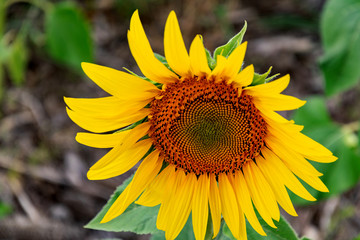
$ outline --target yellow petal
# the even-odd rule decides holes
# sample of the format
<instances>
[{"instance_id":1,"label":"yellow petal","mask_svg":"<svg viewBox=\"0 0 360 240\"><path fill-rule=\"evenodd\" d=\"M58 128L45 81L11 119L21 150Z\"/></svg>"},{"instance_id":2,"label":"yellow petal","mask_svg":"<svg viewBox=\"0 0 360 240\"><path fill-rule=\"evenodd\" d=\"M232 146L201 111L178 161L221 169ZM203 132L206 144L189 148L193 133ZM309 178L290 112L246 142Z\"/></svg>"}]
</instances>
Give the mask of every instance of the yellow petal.
<instances>
[{"instance_id":1,"label":"yellow petal","mask_svg":"<svg viewBox=\"0 0 360 240\"><path fill-rule=\"evenodd\" d=\"M173 82L178 78L175 73L171 71L166 67L155 57L142 25L140 21L139 15L137 9L132 16L130 23L130 29L128 32L128 39L130 50L140 69L145 76L153 81L164 84Z\"/></svg>"},{"instance_id":2,"label":"yellow petal","mask_svg":"<svg viewBox=\"0 0 360 240\"><path fill-rule=\"evenodd\" d=\"M330 163L336 161L338 158L332 155L330 156L321 156L323 157L308 155L306 156L309 160L318 162L323 163Z\"/></svg>"},{"instance_id":3,"label":"yellow petal","mask_svg":"<svg viewBox=\"0 0 360 240\"><path fill-rule=\"evenodd\" d=\"M276 111L284 111L296 109L304 105L306 102L295 97L281 94L277 94L271 95L265 94L262 96L253 96L253 102L256 106L260 106L264 108L268 108L269 110ZM245 88L246 93L250 95L252 95L246 90Z\"/></svg>"},{"instance_id":4,"label":"yellow petal","mask_svg":"<svg viewBox=\"0 0 360 240\"><path fill-rule=\"evenodd\" d=\"M233 78L233 82L236 86L241 87L250 85L252 83L254 76L254 69L253 65L249 65L239 73Z\"/></svg>"},{"instance_id":5,"label":"yellow petal","mask_svg":"<svg viewBox=\"0 0 360 240\"><path fill-rule=\"evenodd\" d=\"M269 82L270 83L261 84L254 86L247 87L246 89L249 93L251 95L256 96L260 95L261 97L264 93L271 94L276 94L280 93L284 90L286 89L289 84L290 80L290 78L289 74L286 75L276 80Z\"/></svg>"},{"instance_id":6,"label":"yellow petal","mask_svg":"<svg viewBox=\"0 0 360 240\"><path fill-rule=\"evenodd\" d=\"M240 221L239 210L235 193L233 188L226 174L227 173L223 173L218 176L219 187L219 191L221 203L222 213L225 220L234 237L238 239L240 238L240 231L239 227L240 225Z\"/></svg>"},{"instance_id":7,"label":"yellow petal","mask_svg":"<svg viewBox=\"0 0 360 240\"><path fill-rule=\"evenodd\" d=\"M280 143L270 136L268 136L270 140L267 141L269 147L285 164L292 172L305 182L318 191L327 192L329 191L322 181L318 178L323 174L317 172L315 168L305 159L301 155L290 149L286 148Z\"/></svg>"},{"instance_id":8,"label":"yellow petal","mask_svg":"<svg viewBox=\"0 0 360 240\"><path fill-rule=\"evenodd\" d=\"M81 65L83 70L90 79L91 79L99 86L107 92L121 99L126 100L145 100L150 99L154 97L159 94L160 90L156 88L153 84L145 80L125 72L119 71L111 68L90 63L83 62Z\"/></svg>"},{"instance_id":9,"label":"yellow petal","mask_svg":"<svg viewBox=\"0 0 360 240\"><path fill-rule=\"evenodd\" d=\"M275 195L276 199L283 209L291 215L293 216L297 216L297 214L293 206L288 193L285 188L284 183L280 181L277 172L275 175L271 168L271 167L268 166L269 162L267 162L267 158L265 156L266 160L261 156L259 155L260 156L256 157L256 161L257 165L263 174L269 184Z\"/></svg>"},{"instance_id":10,"label":"yellow petal","mask_svg":"<svg viewBox=\"0 0 360 240\"><path fill-rule=\"evenodd\" d=\"M328 157L332 156L332 152L322 145L298 131L299 132L294 132L292 127L288 125L278 124L269 124L269 129L276 137L280 139L284 139L284 142L288 144L290 148L291 148L300 153L306 157L310 159L314 156L323 157L329 156Z\"/></svg>"},{"instance_id":11,"label":"yellow petal","mask_svg":"<svg viewBox=\"0 0 360 240\"><path fill-rule=\"evenodd\" d=\"M116 158L111 161L106 165L102 168L94 167L90 168L87 174L88 179L93 180L98 180L111 178L122 174L126 172L132 168L148 151L152 144L152 142L150 139L146 139L139 142L134 145L123 152ZM101 159L97 162L104 163L99 161L103 160Z\"/></svg>"},{"instance_id":12,"label":"yellow petal","mask_svg":"<svg viewBox=\"0 0 360 240\"><path fill-rule=\"evenodd\" d=\"M318 177L323 175L317 171L310 163L299 154L283 145L277 140L273 137L268 135L266 140L265 140L270 149L279 157L292 172L311 186L319 191L328 192L328 190L326 187Z\"/></svg>"},{"instance_id":13,"label":"yellow petal","mask_svg":"<svg viewBox=\"0 0 360 240\"><path fill-rule=\"evenodd\" d=\"M190 60L182 36L177 18L175 12L171 11L166 22L164 34L164 50L166 59L172 70L174 70L178 75L183 76L191 76L190 65Z\"/></svg>"},{"instance_id":14,"label":"yellow petal","mask_svg":"<svg viewBox=\"0 0 360 240\"><path fill-rule=\"evenodd\" d=\"M132 114L122 117L123 118L106 119L94 117L89 117L73 111L66 107L67 114L71 120L82 128L89 131L97 133L107 132L120 129L138 121L144 118L150 114L150 109L142 109Z\"/></svg>"},{"instance_id":15,"label":"yellow petal","mask_svg":"<svg viewBox=\"0 0 360 240\"><path fill-rule=\"evenodd\" d=\"M290 134L290 135L293 133L297 134L304 129L304 126L295 124L293 120L288 120L283 117L280 115L272 111L268 111L274 113L277 115L272 115L264 114L261 112L263 111L258 108L262 114L262 116L267 124L272 126L270 127L281 126L281 128L286 128Z\"/></svg>"},{"instance_id":16,"label":"yellow petal","mask_svg":"<svg viewBox=\"0 0 360 240\"><path fill-rule=\"evenodd\" d=\"M223 73L228 79L233 79L239 72L243 63L243 62L245 55L247 46L247 42L243 42L241 45L237 46L229 56L227 59L227 62L225 67Z\"/></svg>"},{"instance_id":17,"label":"yellow petal","mask_svg":"<svg viewBox=\"0 0 360 240\"><path fill-rule=\"evenodd\" d=\"M271 110L266 107L260 106L262 105L257 105L256 107L261 113L264 118L273 120L274 121L280 123L289 123L289 120L288 120L272 110Z\"/></svg>"},{"instance_id":18,"label":"yellow petal","mask_svg":"<svg viewBox=\"0 0 360 240\"><path fill-rule=\"evenodd\" d=\"M110 163L112 161L119 156L126 150L130 147L134 145L137 141L147 134L148 131L150 127L150 123L147 122L143 122L145 123L140 124L134 128L129 130L122 131L112 134L102 135L98 135L96 136L97 140L101 140L110 139L107 141L111 141L111 139L110 135L120 136L119 140L120 140L116 146L107 154L91 167L93 169L99 169L104 167ZM98 137L100 136L106 136L104 137ZM95 139L91 139L89 140L93 140Z\"/></svg>"},{"instance_id":19,"label":"yellow petal","mask_svg":"<svg viewBox=\"0 0 360 240\"><path fill-rule=\"evenodd\" d=\"M262 153L265 159L267 160L262 163L266 163L267 171L275 177L276 177L277 181L281 182L293 192L299 196L309 201L314 201L316 200L306 189L288 168L278 157L274 152L269 149L265 147L263 148L262 149Z\"/></svg>"},{"instance_id":20,"label":"yellow petal","mask_svg":"<svg viewBox=\"0 0 360 240\"><path fill-rule=\"evenodd\" d=\"M109 96L111 97L95 98L90 99L88 98L70 98L64 97L64 101L71 110L88 117L93 117L103 119L120 118L129 114L133 114L141 109L147 105L152 99L150 98L146 100L139 101L135 100L128 101L121 100L117 97Z\"/></svg>"},{"instance_id":21,"label":"yellow petal","mask_svg":"<svg viewBox=\"0 0 360 240\"><path fill-rule=\"evenodd\" d=\"M220 198L219 191L216 179L214 174L209 174L210 185L209 192L209 203L210 209L213 225L213 229L214 233L213 238L217 235L220 229L221 219L221 203Z\"/></svg>"},{"instance_id":22,"label":"yellow petal","mask_svg":"<svg viewBox=\"0 0 360 240\"><path fill-rule=\"evenodd\" d=\"M185 180L180 183L175 193L169 201L168 206L169 204L167 215L168 216L166 225L165 230L165 235L166 239L175 239L182 229L186 222L190 214L193 197L193 193L196 181L196 176L192 172L185 177Z\"/></svg>"},{"instance_id":23,"label":"yellow petal","mask_svg":"<svg viewBox=\"0 0 360 240\"><path fill-rule=\"evenodd\" d=\"M132 181L130 183L120 195L112 205L102 220L101 223L107 222L122 214L127 208L141 193L154 179L160 170L162 166L162 160L159 159L159 151L155 150L147 156L136 171Z\"/></svg>"},{"instance_id":24,"label":"yellow petal","mask_svg":"<svg viewBox=\"0 0 360 240\"><path fill-rule=\"evenodd\" d=\"M245 213L246 217L253 228L261 235L266 236L266 234L263 229L260 223L259 222L254 210L253 207L250 196L250 193L247 186L242 172L241 171L237 171L234 177L232 182L238 202L238 205L241 206L242 211Z\"/></svg>"},{"instance_id":25,"label":"yellow petal","mask_svg":"<svg viewBox=\"0 0 360 240\"><path fill-rule=\"evenodd\" d=\"M211 69L209 68L205 50L202 40L200 35L197 35L194 39L190 47L190 60L192 72L197 76L207 76L211 73Z\"/></svg>"},{"instance_id":26,"label":"yellow petal","mask_svg":"<svg viewBox=\"0 0 360 240\"><path fill-rule=\"evenodd\" d=\"M307 175L299 173L297 176L309 185L315 189L322 192L329 192L328 188L326 186L321 180L318 176L315 176Z\"/></svg>"},{"instance_id":27,"label":"yellow petal","mask_svg":"<svg viewBox=\"0 0 360 240\"><path fill-rule=\"evenodd\" d=\"M208 209L209 189L210 181L207 175L208 174L204 174L200 175L195 187L192 205L192 217L193 227L196 240L197 239L204 239L206 231L208 219Z\"/></svg>"},{"instance_id":28,"label":"yellow petal","mask_svg":"<svg viewBox=\"0 0 360 240\"><path fill-rule=\"evenodd\" d=\"M239 221L240 219L239 226L239 233L240 231L239 239L243 240L247 240L246 226L246 222L244 214L240 209L239 212L240 210L239 215Z\"/></svg>"},{"instance_id":29,"label":"yellow petal","mask_svg":"<svg viewBox=\"0 0 360 240\"><path fill-rule=\"evenodd\" d=\"M278 207L276 203L275 197L270 187L266 181L264 177L253 161L249 161L244 165L243 170L245 179L252 199L255 206L261 216L267 224L274 228L276 228L271 218L277 219L280 215Z\"/></svg>"},{"instance_id":30,"label":"yellow petal","mask_svg":"<svg viewBox=\"0 0 360 240\"><path fill-rule=\"evenodd\" d=\"M181 185L183 185L186 180L186 176L183 170L179 170L175 171L174 169L173 175L169 177L168 181L171 183L171 188L163 189L161 189L161 191L165 191L166 190L163 195L163 199L162 199L160 208L158 213L156 225L158 229L165 231L166 231L168 222L170 218L169 215L169 211L171 210L172 204L171 200L178 201L175 198L176 193ZM165 186L168 187L169 185Z\"/></svg>"},{"instance_id":31,"label":"yellow petal","mask_svg":"<svg viewBox=\"0 0 360 240\"><path fill-rule=\"evenodd\" d=\"M289 148L281 142L278 138L273 136L272 134L268 134L268 135L265 140L271 150L282 159L285 164L293 171L292 169L297 169L296 172L301 172L308 175L320 176L324 175L318 171L300 154L296 152Z\"/></svg>"},{"instance_id":32,"label":"yellow petal","mask_svg":"<svg viewBox=\"0 0 360 240\"><path fill-rule=\"evenodd\" d=\"M127 136L128 132L126 131L120 131L122 132L118 132L111 134L97 134L82 132L77 133L76 137L76 141L84 145L97 148L113 148L119 145L124 139Z\"/></svg>"},{"instance_id":33,"label":"yellow petal","mask_svg":"<svg viewBox=\"0 0 360 240\"><path fill-rule=\"evenodd\" d=\"M220 55L217 55L217 59L215 68L213 69L209 78L213 78L218 82L222 80L228 80L224 74L223 74L225 67L226 69L227 60L224 56Z\"/></svg>"},{"instance_id":34,"label":"yellow petal","mask_svg":"<svg viewBox=\"0 0 360 240\"><path fill-rule=\"evenodd\" d=\"M174 186L175 178L175 169L174 165L170 165L161 171L161 172L149 186L135 203L141 205L151 207L155 206L161 203L164 199L164 194L169 194L169 190Z\"/></svg>"}]
</instances>

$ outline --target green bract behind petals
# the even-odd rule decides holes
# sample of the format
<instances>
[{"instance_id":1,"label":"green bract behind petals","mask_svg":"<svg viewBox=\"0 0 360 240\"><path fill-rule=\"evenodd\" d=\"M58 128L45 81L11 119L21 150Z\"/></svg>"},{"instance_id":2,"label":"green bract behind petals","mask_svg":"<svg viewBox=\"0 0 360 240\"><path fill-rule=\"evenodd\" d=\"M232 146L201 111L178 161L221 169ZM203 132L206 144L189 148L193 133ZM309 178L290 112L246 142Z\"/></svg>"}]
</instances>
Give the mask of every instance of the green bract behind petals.
<instances>
[{"instance_id":1,"label":"green bract behind petals","mask_svg":"<svg viewBox=\"0 0 360 240\"><path fill-rule=\"evenodd\" d=\"M208 61L208 64L211 70L212 70L214 69L216 65L216 61L213 59L209 50L205 48L206 52L206 56Z\"/></svg>"},{"instance_id":2,"label":"green bract behind petals","mask_svg":"<svg viewBox=\"0 0 360 240\"><path fill-rule=\"evenodd\" d=\"M269 77L268 77L272 69L272 67L270 67L267 72L263 73L264 74L254 73L254 74L253 82L252 82L251 86L254 86L266 83L272 80L281 74L275 74Z\"/></svg>"},{"instance_id":3,"label":"green bract behind petals","mask_svg":"<svg viewBox=\"0 0 360 240\"><path fill-rule=\"evenodd\" d=\"M213 56L213 58L216 62L217 56L217 55L221 55L225 57L226 58L241 44L245 33L247 28L247 22L245 21L243 28L242 28L238 34L237 34L226 43L226 44L215 49Z\"/></svg>"}]
</instances>

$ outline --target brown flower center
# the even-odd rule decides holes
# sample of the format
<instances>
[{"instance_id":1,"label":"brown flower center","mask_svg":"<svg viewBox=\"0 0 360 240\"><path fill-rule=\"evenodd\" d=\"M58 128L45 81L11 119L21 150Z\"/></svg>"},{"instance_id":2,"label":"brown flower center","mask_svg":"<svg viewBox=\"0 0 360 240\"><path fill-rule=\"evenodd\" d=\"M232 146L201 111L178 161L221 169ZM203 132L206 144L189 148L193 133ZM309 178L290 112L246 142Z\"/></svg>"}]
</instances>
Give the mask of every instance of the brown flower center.
<instances>
[{"instance_id":1,"label":"brown flower center","mask_svg":"<svg viewBox=\"0 0 360 240\"><path fill-rule=\"evenodd\" d=\"M185 79L175 83L167 85L161 96L152 102L150 120L151 126L149 135L153 139L155 147L160 150L166 161L188 172L192 172L196 174L229 172L241 169L245 162L252 159L259 154L261 148L264 144L264 138L266 134L266 123L252 102L252 97L243 93L239 96L238 91L233 85L202 78L194 78L192 79Z\"/></svg>"}]
</instances>

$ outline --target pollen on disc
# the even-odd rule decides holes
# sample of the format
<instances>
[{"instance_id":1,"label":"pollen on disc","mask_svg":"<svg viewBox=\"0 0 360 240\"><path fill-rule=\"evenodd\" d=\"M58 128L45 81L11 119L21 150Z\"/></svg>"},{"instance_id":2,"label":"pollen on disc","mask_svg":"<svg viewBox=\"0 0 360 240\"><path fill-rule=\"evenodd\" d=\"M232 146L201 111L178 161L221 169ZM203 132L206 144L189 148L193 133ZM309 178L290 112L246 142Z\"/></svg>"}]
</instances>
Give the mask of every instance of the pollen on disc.
<instances>
[{"instance_id":1,"label":"pollen on disc","mask_svg":"<svg viewBox=\"0 0 360 240\"><path fill-rule=\"evenodd\" d=\"M151 111L150 120L151 126L149 135L153 139L155 147L161 151L165 161L183 169L187 172L194 172L195 174L231 172L240 169L246 161L254 159L260 152L261 148L264 144L264 138L266 134L266 125L258 110L252 102L251 96L242 93L239 98L237 89L233 85L202 78L191 78L167 85L160 98L155 99L151 104Z\"/></svg>"}]
</instances>

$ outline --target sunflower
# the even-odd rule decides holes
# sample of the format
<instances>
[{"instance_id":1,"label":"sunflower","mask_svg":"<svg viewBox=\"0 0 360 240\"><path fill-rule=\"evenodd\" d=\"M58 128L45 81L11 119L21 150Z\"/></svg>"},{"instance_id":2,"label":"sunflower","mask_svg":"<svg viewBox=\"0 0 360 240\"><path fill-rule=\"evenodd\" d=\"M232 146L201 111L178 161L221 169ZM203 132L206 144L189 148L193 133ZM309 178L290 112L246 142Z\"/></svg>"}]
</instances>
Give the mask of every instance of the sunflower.
<instances>
[{"instance_id":1,"label":"sunflower","mask_svg":"<svg viewBox=\"0 0 360 240\"><path fill-rule=\"evenodd\" d=\"M214 237L219 231L222 216L236 239L246 239L246 219L260 235L266 235L255 213L255 209L265 222L275 229L274 220L279 222L280 216L278 204L291 215L297 216L286 188L308 201L316 200L303 186L299 178L318 191L327 192L327 188L319 178L321 174L307 160L325 163L337 160L329 150L301 133L303 128L275 112L297 109L306 102L281 93L289 84L290 76L286 75L269 83L252 86L254 67L250 65L242 69L247 42L237 46L227 58L221 55L217 55L217 63L214 69L210 69L201 36L197 35L192 42L188 53L183 40L175 13L171 11L166 22L164 36L164 51L168 66L155 57L136 11L131 18L128 40L131 52L146 79L129 73L89 63L81 63L86 75L111 96L92 99L65 98L68 116L81 127L93 133L79 132L76 137L77 142L91 147L112 149L89 169L87 176L91 180L112 178L128 171L141 161L131 182L113 204L101 221L107 222L122 214L132 202L150 207L160 205L157 220L157 228L165 232L166 239L175 239L192 213L193 230L197 240L205 238L208 219L211 215Z\"/></svg>"}]
</instances>

